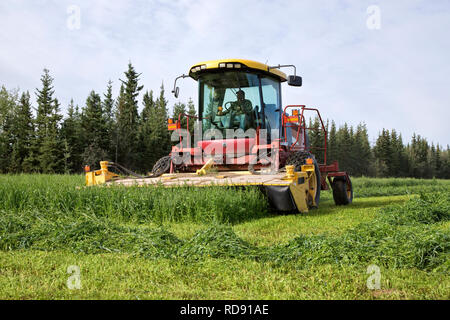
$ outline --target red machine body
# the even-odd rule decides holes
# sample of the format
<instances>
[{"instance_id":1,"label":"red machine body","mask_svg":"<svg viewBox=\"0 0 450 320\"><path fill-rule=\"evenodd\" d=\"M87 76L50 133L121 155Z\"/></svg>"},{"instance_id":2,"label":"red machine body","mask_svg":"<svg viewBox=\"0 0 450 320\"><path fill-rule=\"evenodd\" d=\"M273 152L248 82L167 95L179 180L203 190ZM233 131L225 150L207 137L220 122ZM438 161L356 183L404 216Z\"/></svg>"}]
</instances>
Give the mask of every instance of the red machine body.
<instances>
[{"instance_id":1,"label":"red machine body","mask_svg":"<svg viewBox=\"0 0 450 320\"><path fill-rule=\"evenodd\" d=\"M330 190L328 183L332 184L332 178L339 177L345 177L346 181L350 181L347 172L339 170L338 162L334 160L331 164L327 164L327 132L322 118L318 109L306 107L305 105L288 105L283 109L281 121L281 137L267 143L267 139L260 139L259 128L257 128L255 137L250 137L227 139L202 140L194 142L184 140L188 139L192 141L192 137L186 137L184 133L189 132L189 127L193 120L202 120L202 118L184 114L180 114L175 127L179 135L180 143L172 148L171 156L177 155L184 160L181 164L171 163L170 174L177 171L188 172L194 172L205 164L211 158L215 159L215 167L220 171L247 171L252 163L254 171L270 168L277 171L285 167L286 161L291 153L301 151L306 151L315 155L322 154L323 163L318 163L321 177L321 190ZM311 147L308 141L308 132L314 130L323 131L323 145ZM320 128L311 128L306 125L305 117L308 113L319 118L320 122ZM183 118L187 118L187 126L183 132L180 125Z\"/></svg>"}]
</instances>

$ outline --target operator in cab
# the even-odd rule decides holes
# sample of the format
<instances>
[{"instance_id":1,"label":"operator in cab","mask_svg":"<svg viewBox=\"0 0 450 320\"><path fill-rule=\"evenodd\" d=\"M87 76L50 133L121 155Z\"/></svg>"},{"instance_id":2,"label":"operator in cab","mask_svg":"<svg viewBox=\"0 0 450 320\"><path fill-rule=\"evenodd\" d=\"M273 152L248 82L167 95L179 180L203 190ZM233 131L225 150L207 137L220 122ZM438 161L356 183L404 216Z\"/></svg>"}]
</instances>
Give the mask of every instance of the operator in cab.
<instances>
[{"instance_id":1,"label":"operator in cab","mask_svg":"<svg viewBox=\"0 0 450 320\"><path fill-rule=\"evenodd\" d=\"M243 130L245 130L249 127L252 120L252 115L253 107L251 101L245 98L245 93L242 89L236 92L237 100L231 103L230 107L224 111L219 110L219 116L225 116L228 114L230 114L231 125L233 128L238 127Z\"/></svg>"}]
</instances>

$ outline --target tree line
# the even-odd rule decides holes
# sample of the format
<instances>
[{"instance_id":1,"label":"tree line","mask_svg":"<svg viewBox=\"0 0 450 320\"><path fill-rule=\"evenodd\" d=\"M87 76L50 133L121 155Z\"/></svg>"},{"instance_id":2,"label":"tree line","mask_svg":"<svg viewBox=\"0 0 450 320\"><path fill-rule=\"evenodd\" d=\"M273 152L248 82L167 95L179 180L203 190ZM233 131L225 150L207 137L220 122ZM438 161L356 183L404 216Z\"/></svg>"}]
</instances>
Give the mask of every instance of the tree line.
<instances>
[{"instance_id":1,"label":"tree line","mask_svg":"<svg viewBox=\"0 0 450 320\"><path fill-rule=\"evenodd\" d=\"M104 93L90 92L84 105L80 108L71 100L64 118L61 112L60 104L55 95L52 77L48 69L44 69L41 79L41 87L35 90L36 108L29 92L21 93L17 90L7 90L3 85L0 92L0 173L81 173L85 165L95 168L102 159L117 162L132 170L144 173L149 171L157 160L169 154L172 144L166 122L171 117L177 119L179 114L196 115L195 107L191 98L187 103L176 103L170 116L163 84L155 97L153 90L143 92L142 101L137 100L143 88L139 83L139 75L130 62L124 74L124 80L120 79L119 95L115 98L112 93L113 83L109 80ZM449 145L445 149L439 145L429 144L425 138L414 134L410 143L404 145L402 138L394 129L381 131L374 146L370 145L366 125L361 123L355 128L346 124L337 128L334 121L327 121L327 162L339 160L340 168L355 176L438 178L450 178ZM321 163L324 156L320 149L324 142L324 132L320 130L319 119L310 119L309 127L316 130L309 130L309 138L313 152ZM141 102L143 111L138 111ZM183 128L186 123L185 118L182 123Z\"/></svg>"},{"instance_id":2,"label":"tree line","mask_svg":"<svg viewBox=\"0 0 450 320\"><path fill-rule=\"evenodd\" d=\"M405 145L401 135L395 129L389 130L383 128L379 134L373 147L369 142L369 137L366 125L360 122L355 128L345 123L337 129L335 121L327 121L325 125L327 133L327 164L338 160L340 170L344 170L355 176L391 177L437 178L450 179L450 153L448 144L445 149L441 145L428 142L426 138L414 133L410 142ZM309 134L311 149L319 163L324 163L324 152L319 148L324 145L325 135L318 118L309 120Z\"/></svg>"},{"instance_id":3,"label":"tree line","mask_svg":"<svg viewBox=\"0 0 450 320\"><path fill-rule=\"evenodd\" d=\"M118 97L113 97L112 91L113 83L109 81L103 94L91 91L81 110L71 99L65 119L61 113L60 104L55 96L53 85L54 80L51 76L49 70L45 69L41 78L41 88L36 89L36 108L33 107L30 92L23 92L20 96L18 90L9 91L3 86L0 91L0 173L36 173L81 173L86 164L96 169L100 160L114 161L139 172L147 172L159 158L170 153L171 147L170 134L167 129L168 111L168 102L165 98L164 85L160 87L159 95L155 97L152 90L144 92L142 102L142 112L138 112L139 103L138 97L143 88L139 83L139 75L130 62L123 81L120 78L120 91ZM194 101L189 100L188 104L176 103L172 117L178 117L179 113L189 113L195 115Z\"/></svg>"}]
</instances>

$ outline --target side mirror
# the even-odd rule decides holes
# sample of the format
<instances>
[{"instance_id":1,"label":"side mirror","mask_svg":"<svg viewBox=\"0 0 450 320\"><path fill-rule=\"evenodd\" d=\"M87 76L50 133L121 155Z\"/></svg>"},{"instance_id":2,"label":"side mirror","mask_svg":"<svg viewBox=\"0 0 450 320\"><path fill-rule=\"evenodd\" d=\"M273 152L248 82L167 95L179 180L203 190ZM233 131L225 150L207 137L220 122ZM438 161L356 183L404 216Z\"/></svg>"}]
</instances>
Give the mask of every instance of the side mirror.
<instances>
[{"instance_id":1,"label":"side mirror","mask_svg":"<svg viewBox=\"0 0 450 320\"><path fill-rule=\"evenodd\" d=\"M177 82L178 79L183 78L183 79L189 77L189 76L184 74L182 75L177 77L174 82L174 86L172 92L174 94L175 98L178 98L179 94L179 87L176 86Z\"/></svg>"},{"instance_id":2,"label":"side mirror","mask_svg":"<svg viewBox=\"0 0 450 320\"><path fill-rule=\"evenodd\" d=\"M302 86L302 77L298 76L290 75L288 78L288 85L293 86L299 87Z\"/></svg>"},{"instance_id":3,"label":"side mirror","mask_svg":"<svg viewBox=\"0 0 450 320\"><path fill-rule=\"evenodd\" d=\"M173 95L174 93L175 98L178 98L179 94L179 87L176 87L175 90L172 91Z\"/></svg>"}]
</instances>

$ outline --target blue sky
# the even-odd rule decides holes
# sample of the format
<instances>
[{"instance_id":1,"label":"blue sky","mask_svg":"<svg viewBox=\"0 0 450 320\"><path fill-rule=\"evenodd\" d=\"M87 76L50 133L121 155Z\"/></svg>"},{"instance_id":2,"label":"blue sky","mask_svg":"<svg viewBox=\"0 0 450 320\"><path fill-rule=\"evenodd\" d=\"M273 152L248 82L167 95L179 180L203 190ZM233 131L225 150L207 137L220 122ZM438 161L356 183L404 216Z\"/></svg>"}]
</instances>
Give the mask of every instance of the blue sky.
<instances>
[{"instance_id":1,"label":"blue sky","mask_svg":"<svg viewBox=\"0 0 450 320\"><path fill-rule=\"evenodd\" d=\"M170 93L175 77L188 71L190 66L200 61L222 58L245 58L273 64L295 64L304 81L304 86L300 88L284 86L283 104L305 104L319 108L325 118L334 119L338 125L346 122L353 125L363 122L367 124L372 142L382 127L399 130L407 142L414 131L437 143L450 145L450 93L448 81L450 73L450 1L429 1L407 0L385 1L270 1L198 0L146 1L96 0L87 1L1 0L0 5L0 85L32 92L40 85L39 79L44 67L48 68L55 79L55 90L64 110L72 97L79 106L83 105L90 91L104 92L109 78L113 81L116 95L129 60L141 74L141 82L146 89L157 91L163 81L171 105L176 102ZM196 82L185 79L180 85L180 101L197 98ZM366 22L374 16L366 10L371 4L379 7L380 29L369 29ZM71 5L80 9L80 28L73 28L73 11L68 11Z\"/></svg>"}]
</instances>

